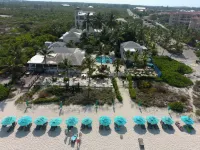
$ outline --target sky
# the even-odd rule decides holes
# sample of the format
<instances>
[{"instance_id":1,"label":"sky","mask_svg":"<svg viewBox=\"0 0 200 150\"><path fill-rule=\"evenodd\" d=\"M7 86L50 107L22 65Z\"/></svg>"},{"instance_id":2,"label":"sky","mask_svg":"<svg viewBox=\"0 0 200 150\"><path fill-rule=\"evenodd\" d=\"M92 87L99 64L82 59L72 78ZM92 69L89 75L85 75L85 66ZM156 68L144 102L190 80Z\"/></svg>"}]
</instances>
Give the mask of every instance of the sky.
<instances>
[{"instance_id":1,"label":"sky","mask_svg":"<svg viewBox=\"0 0 200 150\"><path fill-rule=\"evenodd\" d=\"M97 0L31 0L34 1L49 1L66 2L81 2L98 3L105 3L120 4L124 4L141 5L158 6L183 6L196 7L200 7L200 0L99 0L101 1Z\"/></svg>"}]
</instances>

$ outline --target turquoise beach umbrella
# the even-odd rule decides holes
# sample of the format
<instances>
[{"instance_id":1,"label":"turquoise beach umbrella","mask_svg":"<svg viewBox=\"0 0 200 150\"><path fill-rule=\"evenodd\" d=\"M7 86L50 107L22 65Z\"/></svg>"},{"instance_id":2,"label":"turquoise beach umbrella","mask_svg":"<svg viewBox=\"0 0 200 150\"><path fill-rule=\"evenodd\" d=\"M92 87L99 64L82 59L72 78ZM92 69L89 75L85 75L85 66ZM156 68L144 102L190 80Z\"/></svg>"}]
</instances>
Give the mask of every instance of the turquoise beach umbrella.
<instances>
[{"instance_id":1,"label":"turquoise beach umbrella","mask_svg":"<svg viewBox=\"0 0 200 150\"><path fill-rule=\"evenodd\" d=\"M7 116L9 117L5 117L1 122L2 125L10 125L16 121L16 117L14 116Z\"/></svg>"},{"instance_id":2,"label":"turquoise beach umbrella","mask_svg":"<svg viewBox=\"0 0 200 150\"><path fill-rule=\"evenodd\" d=\"M194 124L194 120L191 118L187 116L181 116L181 120L187 125L190 125Z\"/></svg>"},{"instance_id":3,"label":"turquoise beach umbrella","mask_svg":"<svg viewBox=\"0 0 200 150\"><path fill-rule=\"evenodd\" d=\"M58 126L62 123L62 119L60 118L54 118L52 119L51 119L49 123L51 127L52 126Z\"/></svg>"},{"instance_id":4,"label":"turquoise beach umbrella","mask_svg":"<svg viewBox=\"0 0 200 150\"><path fill-rule=\"evenodd\" d=\"M99 119L100 125L107 126L111 124L111 119L109 117L105 116L101 116Z\"/></svg>"},{"instance_id":5,"label":"turquoise beach umbrella","mask_svg":"<svg viewBox=\"0 0 200 150\"><path fill-rule=\"evenodd\" d=\"M82 124L84 125L88 125L92 124L92 119L88 117L82 119Z\"/></svg>"},{"instance_id":6,"label":"turquoise beach umbrella","mask_svg":"<svg viewBox=\"0 0 200 150\"><path fill-rule=\"evenodd\" d=\"M78 118L73 116L71 117L69 117L66 121L66 125L69 126L75 126L78 122Z\"/></svg>"},{"instance_id":7,"label":"turquoise beach umbrella","mask_svg":"<svg viewBox=\"0 0 200 150\"><path fill-rule=\"evenodd\" d=\"M25 116L21 117L18 121L18 124L21 126L25 126L29 125L32 121L32 118L29 116Z\"/></svg>"},{"instance_id":8,"label":"turquoise beach umbrella","mask_svg":"<svg viewBox=\"0 0 200 150\"><path fill-rule=\"evenodd\" d=\"M134 122L139 125L144 125L146 121L145 120L142 116L134 116L133 119Z\"/></svg>"},{"instance_id":9,"label":"turquoise beach umbrella","mask_svg":"<svg viewBox=\"0 0 200 150\"><path fill-rule=\"evenodd\" d=\"M161 118L162 122L164 122L164 124L171 125L174 123L173 119L171 117L165 116Z\"/></svg>"},{"instance_id":10,"label":"turquoise beach umbrella","mask_svg":"<svg viewBox=\"0 0 200 150\"><path fill-rule=\"evenodd\" d=\"M36 118L34 122L36 125L41 125L45 124L48 120L45 116L41 116L37 118Z\"/></svg>"},{"instance_id":11,"label":"turquoise beach umbrella","mask_svg":"<svg viewBox=\"0 0 200 150\"><path fill-rule=\"evenodd\" d=\"M118 116L114 118L114 121L117 125L122 126L126 124L127 122L125 118L121 116Z\"/></svg>"},{"instance_id":12,"label":"turquoise beach umbrella","mask_svg":"<svg viewBox=\"0 0 200 150\"><path fill-rule=\"evenodd\" d=\"M147 122L153 125L157 124L159 121L155 116L147 116L146 118Z\"/></svg>"}]
</instances>

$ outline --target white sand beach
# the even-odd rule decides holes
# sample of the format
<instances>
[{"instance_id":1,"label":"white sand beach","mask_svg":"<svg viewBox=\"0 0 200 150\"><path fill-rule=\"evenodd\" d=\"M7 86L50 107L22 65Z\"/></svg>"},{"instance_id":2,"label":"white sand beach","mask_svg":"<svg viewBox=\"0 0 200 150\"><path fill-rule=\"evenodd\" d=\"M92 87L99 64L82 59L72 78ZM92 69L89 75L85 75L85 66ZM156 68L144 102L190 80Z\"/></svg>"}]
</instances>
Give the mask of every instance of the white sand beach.
<instances>
[{"instance_id":1,"label":"white sand beach","mask_svg":"<svg viewBox=\"0 0 200 150\"><path fill-rule=\"evenodd\" d=\"M167 109L162 109L154 108L144 109L143 107L141 112L136 104L131 101L129 97L128 89L123 89L121 83L120 88L123 98L123 104L116 104L115 108L108 106L98 107L97 113L94 106L81 107L79 106L73 106L63 107L62 111L59 110L57 105L47 105L33 106L25 112L24 111L26 107L25 104L20 106L15 106L14 101L20 94L15 97L15 98L4 101L0 103L0 120L4 117L10 115L15 115L19 118L24 115L28 115L32 116L33 120L37 117L43 115L50 119L54 117L61 117L63 120L60 130L59 128L54 132L48 132L50 127L48 125L46 132L40 131L34 131L35 125L33 124L30 132L18 131L17 132L18 124L13 132L9 133L1 129L0 134L0 150L50 150L48 149L57 150L68 150L72 149L89 150L139 150L138 138L143 138L145 146L145 150L200 150L200 124L195 121L194 127L197 131L193 134L189 134L185 132L182 132L174 125L175 132L168 132L163 130L159 123L159 131L151 130L146 130L145 132L139 128L135 127L135 125L132 120L133 116L140 115L144 117L150 115L154 115L160 118L163 116L169 115ZM71 146L69 142L69 137L66 137L65 132L66 127L65 122L66 118L73 115L79 118L79 122L77 128L73 129L73 133L80 132L81 119L87 116L93 118L92 131L88 132L89 131L82 132L82 139L81 144L79 148L77 148L77 145ZM111 131L107 131L99 132L99 124L98 120L101 115L106 115L112 118L112 122L111 127ZM127 120L126 128L123 129L117 133L114 129L114 117L118 115L123 115ZM172 117L175 121L179 120L183 126L183 124L180 120L180 114L171 113ZM117 82L122 83L120 81Z\"/></svg>"}]
</instances>

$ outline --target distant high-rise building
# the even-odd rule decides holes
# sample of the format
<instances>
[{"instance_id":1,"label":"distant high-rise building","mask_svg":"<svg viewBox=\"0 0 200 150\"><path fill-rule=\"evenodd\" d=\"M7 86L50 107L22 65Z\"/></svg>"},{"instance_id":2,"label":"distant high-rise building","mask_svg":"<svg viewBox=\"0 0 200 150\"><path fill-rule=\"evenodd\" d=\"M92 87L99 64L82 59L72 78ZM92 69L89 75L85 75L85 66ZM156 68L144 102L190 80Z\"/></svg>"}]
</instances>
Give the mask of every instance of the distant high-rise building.
<instances>
[{"instance_id":1,"label":"distant high-rise building","mask_svg":"<svg viewBox=\"0 0 200 150\"><path fill-rule=\"evenodd\" d=\"M188 26L188 28L195 29L200 29L199 25L200 19L200 12L172 12L174 13L170 13L169 24L169 25L173 25L180 24Z\"/></svg>"}]
</instances>

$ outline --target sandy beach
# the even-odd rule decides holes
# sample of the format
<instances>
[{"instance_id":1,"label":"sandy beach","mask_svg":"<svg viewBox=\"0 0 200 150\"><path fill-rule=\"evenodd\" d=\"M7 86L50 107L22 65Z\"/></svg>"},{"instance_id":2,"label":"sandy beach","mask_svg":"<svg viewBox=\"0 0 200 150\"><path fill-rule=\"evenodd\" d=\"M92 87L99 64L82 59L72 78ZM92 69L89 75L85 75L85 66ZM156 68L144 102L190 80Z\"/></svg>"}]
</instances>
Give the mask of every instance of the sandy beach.
<instances>
[{"instance_id":1,"label":"sandy beach","mask_svg":"<svg viewBox=\"0 0 200 150\"><path fill-rule=\"evenodd\" d=\"M200 140L200 124L195 121L194 127L197 131L193 134L189 134L185 132L181 132L175 125L173 126L176 131L172 132L164 131L159 123L159 131L152 130L148 130L144 131L139 128L134 124L132 120L133 116L140 115L144 117L151 115L156 115L159 119L163 116L169 115L167 109L150 108L146 109L142 108L140 111L137 105L131 101L128 92L128 90L123 88L121 83L118 79L118 83L120 83L120 91L123 97L123 104L116 104L114 108L111 106L105 106L99 107L97 111L94 106L87 106L83 107L77 106L64 106L61 112L57 105L47 105L33 106L25 112L24 112L26 108L25 104L18 106L14 106L14 101L20 94L15 97L15 98L4 101L0 103L0 120L4 117L10 115L15 115L19 118L24 115L28 115L32 116L33 120L37 117L43 115L50 119L54 117L61 117L63 121L60 128L59 128L54 132L48 132L50 127L48 125L46 132L40 131L34 131L35 125L34 123L30 132L18 131L17 132L18 124L13 132L9 133L1 129L0 134L0 150L46 150L50 149L55 150L73 149L88 150L135 150L140 149L138 143L138 138L143 138L146 150L198 150L200 149L199 138ZM81 120L85 117L90 117L93 119L92 130L88 131L82 132L82 141L80 146L78 149L77 145L71 146L69 139L65 134L66 127L65 122L66 118L72 115L78 117L79 121L78 125L73 130L74 133L80 132ZM99 131L99 124L98 120L101 115L106 115L112 118L112 122L111 127L111 131ZM121 131L117 132L114 129L114 117L118 115L122 115L127 119L127 123ZM183 124L180 120L180 114L171 113L172 118L176 121L180 121L183 126Z\"/></svg>"}]
</instances>

